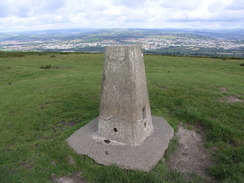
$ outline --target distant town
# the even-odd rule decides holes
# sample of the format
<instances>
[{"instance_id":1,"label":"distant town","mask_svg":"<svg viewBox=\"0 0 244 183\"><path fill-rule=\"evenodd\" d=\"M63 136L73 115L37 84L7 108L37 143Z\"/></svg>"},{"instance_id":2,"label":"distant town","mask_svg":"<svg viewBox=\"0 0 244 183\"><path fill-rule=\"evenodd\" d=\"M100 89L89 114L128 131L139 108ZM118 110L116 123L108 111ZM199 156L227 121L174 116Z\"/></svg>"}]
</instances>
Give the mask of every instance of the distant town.
<instances>
[{"instance_id":1,"label":"distant town","mask_svg":"<svg viewBox=\"0 0 244 183\"><path fill-rule=\"evenodd\" d=\"M190 55L211 55L244 57L244 41L241 39L232 40L223 38L217 38L204 35L183 32L179 33L152 32L148 31L147 32L139 31L129 32L129 30L123 31L114 30L107 33L104 29L103 31L97 32L91 31L87 33L69 33L67 34L63 33L58 37L51 37L48 32L32 36L27 34L23 35L13 35L15 36L5 35L6 36L0 40L0 51L55 51L76 52L74 51L83 52L81 51L90 52L102 52L105 46L125 44L142 44L142 49L146 52L159 54Z\"/></svg>"}]
</instances>

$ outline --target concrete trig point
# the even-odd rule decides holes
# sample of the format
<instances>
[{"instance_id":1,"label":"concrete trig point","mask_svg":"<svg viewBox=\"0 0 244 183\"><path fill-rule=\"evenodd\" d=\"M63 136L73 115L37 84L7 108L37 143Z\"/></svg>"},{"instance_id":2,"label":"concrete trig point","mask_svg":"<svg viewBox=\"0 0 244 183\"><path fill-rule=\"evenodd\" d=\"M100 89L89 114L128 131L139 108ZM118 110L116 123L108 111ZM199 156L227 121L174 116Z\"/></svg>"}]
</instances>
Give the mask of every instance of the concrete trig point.
<instances>
[{"instance_id":1,"label":"concrete trig point","mask_svg":"<svg viewBox=\"0 0 244 183\"><path fill-rule=\"evenodd\" d=\"M100 137L130 145L139 145L153 132L153 128L147 87L143 57L143 54L139 45L134 46L123 46L107 47L105 53L105 60L103 78L102 90L100 108L100 112L98 120L98 133Z\"/></svg>"},{"instance_id":2,"label":"concrete trig point","mask_svg":"<svg viewBox=\"0 0 244 183\"><path fill-rule=\"evenodd\" d=\"M167 122L163 118L151 116L149 100L144 65L143 54L139 45L128 45L126 46L115 46L107 47L105 51L105 59L103 76L99 118L94 119L85 126L78 130L67 139L68 143L77 153L87 155L94 159L98 163L106 165L116 165L124 168L148 171L155 166L163 155L168 146L169 141L173 136L173 130Z\"/></svg>"}]
</instances>

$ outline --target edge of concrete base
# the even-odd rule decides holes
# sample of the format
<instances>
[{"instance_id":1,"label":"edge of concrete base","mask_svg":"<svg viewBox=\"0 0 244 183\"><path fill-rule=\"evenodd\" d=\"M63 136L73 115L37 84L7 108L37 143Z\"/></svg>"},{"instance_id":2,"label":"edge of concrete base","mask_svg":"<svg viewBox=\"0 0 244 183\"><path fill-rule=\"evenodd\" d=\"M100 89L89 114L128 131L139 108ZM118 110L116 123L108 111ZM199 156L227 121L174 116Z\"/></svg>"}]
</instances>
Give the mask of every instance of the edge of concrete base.
<instances>
[{"instance_id":1,"label":"edge of concrete base","mask_svg":"<svg viewBox=\"0 0 244 183\"><path fill-rule=\"evenodd\" d=\"M89 122L88 124L76 131L67 139L68 144L79 154L83 155L87 155L96 161L97 163L105 165L114 165L118 166L122 168L145 171L150 171L158 162L163 156L165 151L168 147L169 142L174 135L173 128L169 125L167 121L160 117L152 117L152 121L154 128L153 133L148 137L143 142L140 146L131 146L122 144L118 144L115 142L111 142L100 138L96 138L96 134L98 126L98 117Z\"/></svg>"}]
</instances>

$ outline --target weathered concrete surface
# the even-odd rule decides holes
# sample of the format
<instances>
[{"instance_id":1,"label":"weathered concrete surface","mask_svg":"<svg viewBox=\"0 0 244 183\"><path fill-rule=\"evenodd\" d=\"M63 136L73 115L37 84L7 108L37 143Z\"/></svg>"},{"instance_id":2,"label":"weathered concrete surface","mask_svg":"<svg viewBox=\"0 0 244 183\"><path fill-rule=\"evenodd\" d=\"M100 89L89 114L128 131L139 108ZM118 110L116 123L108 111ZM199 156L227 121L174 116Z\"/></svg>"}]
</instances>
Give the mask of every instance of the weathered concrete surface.
<instances>
[{"instance_id":1,"label":"weathered concrete surface","mask_svg":"<svg viewBox=\"0 0 244 183\"><path fill-rule=\"evenodd\" d=\"M85 126L76 131L76 132L67 139L68 144L78 153L83 155L87 155L96 161L97 163L105 165L116 165L123 168L147 171L151 170L158 162L160 160L168 146L169 141L173 136L173 130L171 126L164 119L160 117L152 117L152 122L154 126L154 130L152 134L145 139L143 143L139 146L134 146L119 144L116 142L110 141L106 139L100 138L97 137L98 123L98 118L94 119Z\"/></svg>"},{"instance_id":2,"label":"weathered concrete surface","mask_svg":"<svg viewBox=\"0 0 244 183\"><path fill-rule=\"evenodd\" d=\"M148 136L153 132L153 128L147 87L142 49L140 45L128 45L126 46L115 46L107 47L105 51L105 57L103 77L101 98L100 107L100 111L98 121L98 133L101 137L130 145L140 145L143 141Z\"/></svg>"}]
</instances>

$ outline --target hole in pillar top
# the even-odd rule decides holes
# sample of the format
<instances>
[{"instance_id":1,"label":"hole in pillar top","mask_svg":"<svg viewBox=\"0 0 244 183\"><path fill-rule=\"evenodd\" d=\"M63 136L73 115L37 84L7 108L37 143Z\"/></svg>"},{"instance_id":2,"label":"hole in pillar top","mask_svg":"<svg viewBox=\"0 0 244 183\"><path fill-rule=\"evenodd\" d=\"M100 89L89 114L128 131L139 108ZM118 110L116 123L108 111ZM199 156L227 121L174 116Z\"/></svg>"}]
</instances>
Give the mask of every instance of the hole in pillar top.
<instances>
[{"instance_id":1,"label":"hole in pillar top","mask_svg":"<svg viewBox=\"0 0 244 183\"><path fill-rule=\"evenodd\" d=\"M144 128L148 127L147 126L146 122L144 122Z\"/></svg>"},{"instance_id":2,"label":"hole in pillar top","mask_svg":"<svg viewBox=\"0 0 244 183\"><path fill-rule=\"evenodd\" d=\"M113 130L114 132L118 132L117 128L114 128Z\"/></svg>"},{"instance_id":3,"label":"hole in pillar top","mask_svg":"<svg viewBox=\"0 0 244 183\"><path fill-rule=\"evenodd\" d=\"M146 117L146 109L147 108L143 107L142 112L143 119L147 118Z\"/></svg>"}]
</instances>

